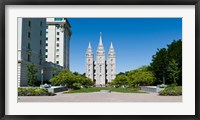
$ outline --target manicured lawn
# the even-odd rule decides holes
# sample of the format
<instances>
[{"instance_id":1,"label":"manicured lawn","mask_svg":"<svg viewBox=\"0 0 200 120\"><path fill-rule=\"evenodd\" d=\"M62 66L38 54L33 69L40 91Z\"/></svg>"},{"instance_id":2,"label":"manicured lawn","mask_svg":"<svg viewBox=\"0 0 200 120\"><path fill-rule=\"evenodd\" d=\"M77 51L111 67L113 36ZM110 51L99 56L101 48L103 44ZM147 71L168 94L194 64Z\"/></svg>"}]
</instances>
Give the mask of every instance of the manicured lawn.
<instances>
[{"instance_id":1,"label":"manicured lawn","mask_svg":"<svg viewBox=\"0 0 200 120\"><path fill-rule=\"evenodd\" d=\"M80 88L82 89L75 90L71 90L68 92L63 92L66 93L83 93L96 92L100 92L100 90L110 90L111 92L115 92L130 93L148 93L146 92L139 91L137 88Z\"/></svg>"}]
</instances>

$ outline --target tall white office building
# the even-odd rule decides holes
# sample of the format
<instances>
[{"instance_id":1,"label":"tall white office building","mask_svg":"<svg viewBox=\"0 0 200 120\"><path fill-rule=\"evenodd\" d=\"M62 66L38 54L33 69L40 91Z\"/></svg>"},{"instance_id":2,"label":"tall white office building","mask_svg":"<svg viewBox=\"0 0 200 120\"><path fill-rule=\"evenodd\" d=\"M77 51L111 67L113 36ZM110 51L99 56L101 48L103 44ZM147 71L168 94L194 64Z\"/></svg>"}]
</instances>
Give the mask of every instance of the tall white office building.
<instances>
[{"instance_id":1,"label":"tall white office building","mask_svg":"<svg viewBox=\"0 0 200 120\"><path fill-rule=\"evenodd\" d=\"M67 19L65 18L47 18L46 21L47 24L46 29L46 54L45 52L46 61L54 63L59 65L65 68L68 68L69 70L69 54L70 42L70 38L72 33L70 29L71 27Z\"/></svg>"}]
</instances>

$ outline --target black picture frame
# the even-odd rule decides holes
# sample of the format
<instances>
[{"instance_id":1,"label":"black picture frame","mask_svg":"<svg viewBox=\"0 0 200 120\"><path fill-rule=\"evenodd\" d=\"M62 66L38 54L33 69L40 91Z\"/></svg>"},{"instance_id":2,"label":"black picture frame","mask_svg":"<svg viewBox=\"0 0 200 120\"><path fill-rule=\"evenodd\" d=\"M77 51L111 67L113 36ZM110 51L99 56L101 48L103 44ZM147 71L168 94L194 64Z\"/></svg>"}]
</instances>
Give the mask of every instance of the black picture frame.
<instances>
[{"instance_id":1,"label":"black picture frame","mask_svg":"<svg viewBox=\"0 0 200 120\"><path fill-rule=\"evenodd\" d=\"M56 120L61 119L74 120L79 119L92 120L96 119L99 120L101 119L106 120L111 119L130 120L134 119L139 120L145 120L147 119L154 120L196 120L200 119L200 111L199 113L200 104L199 106L200 98L199 100L200 94L200 81L199 83L200 76L199 72L200 64L199 65L200 57L200 23L200 0L1 0L0 10L1 14L0 21L1 22L0 27L0 39L1 37L0 44L0 66L1 70L0 75L1 80L0 81L0 119L11 120L35 119L40 120ZM8 5L195 5L195 62L195 107L195 115L122 115L124 116L118 115L107 115L109 116L103 115L63 115L59 116L55 115L29 115L31 116L25 115L5 115L5 73L6 75L5 66L5 59L6 61L5 52L5 6Z\"/></svg>"}]
</instances>

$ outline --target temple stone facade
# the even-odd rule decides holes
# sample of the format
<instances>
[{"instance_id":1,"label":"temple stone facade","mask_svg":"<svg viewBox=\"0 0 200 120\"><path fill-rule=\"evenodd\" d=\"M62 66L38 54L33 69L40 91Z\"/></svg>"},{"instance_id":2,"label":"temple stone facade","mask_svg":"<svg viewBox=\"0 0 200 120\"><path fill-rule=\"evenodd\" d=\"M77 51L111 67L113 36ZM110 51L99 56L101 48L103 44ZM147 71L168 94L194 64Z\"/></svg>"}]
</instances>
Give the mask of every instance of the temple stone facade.
<instances>
[{"instance_id":1,"label":"temple stone facade","mask_svg":"<svg viewBox=\"0 0 200 120\"><path fill-rule=\"evenodd\" d=\"M105 56L105 52L102 40L102 33L100 33L100 37L99 44L97 50L96 57L96 61L94 60L94 56L90 42L86 53L86 77L87 77L94 81L96 86L102 87L106 86L107 83L112 81L116 76L115 72L116 66L116 55L111 41L110 49L109 49L107 61L106 60Z\"/></svg>"}]
</instances>

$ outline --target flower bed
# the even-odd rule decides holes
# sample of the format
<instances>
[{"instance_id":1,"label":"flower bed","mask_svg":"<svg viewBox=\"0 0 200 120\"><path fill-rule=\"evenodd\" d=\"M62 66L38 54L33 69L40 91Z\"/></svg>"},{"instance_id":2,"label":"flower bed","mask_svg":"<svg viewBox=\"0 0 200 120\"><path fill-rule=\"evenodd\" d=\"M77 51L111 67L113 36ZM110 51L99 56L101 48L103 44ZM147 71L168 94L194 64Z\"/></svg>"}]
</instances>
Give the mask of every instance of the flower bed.
<instances>
[{"instance_id":1,"label":"flower bed","mask_svg":"<svg viewBox=\"0 0 200 120\"><path fill-rule=\"evenodd\" d=\"M164 96L178 96L182 95L182 86L178 86L172 85L165 88L165 89L160 91L159 94L159 95Z\"/></svg>"},{"instance_id":2,"label":"flower bed","mask_svg":"<svg viewBox=\"0 0 200 120\"><path fill-rule=\"evenodd\" d=\"M39 88L18 88L18 96L51 96L55 95L49 92L45 89Z\"/></svg>"}]
</instances>

